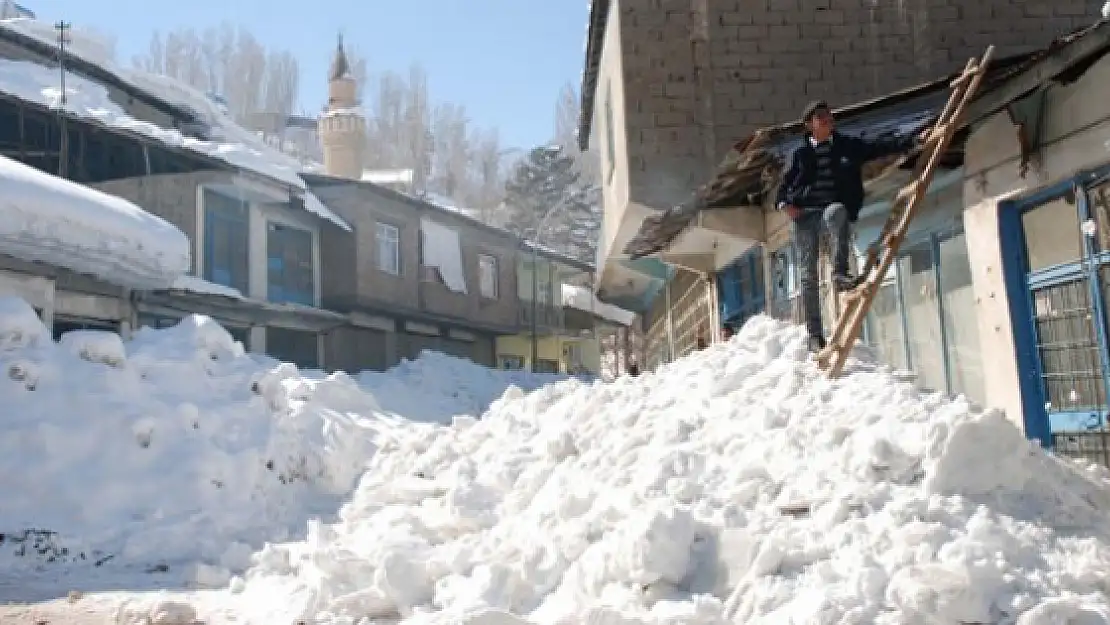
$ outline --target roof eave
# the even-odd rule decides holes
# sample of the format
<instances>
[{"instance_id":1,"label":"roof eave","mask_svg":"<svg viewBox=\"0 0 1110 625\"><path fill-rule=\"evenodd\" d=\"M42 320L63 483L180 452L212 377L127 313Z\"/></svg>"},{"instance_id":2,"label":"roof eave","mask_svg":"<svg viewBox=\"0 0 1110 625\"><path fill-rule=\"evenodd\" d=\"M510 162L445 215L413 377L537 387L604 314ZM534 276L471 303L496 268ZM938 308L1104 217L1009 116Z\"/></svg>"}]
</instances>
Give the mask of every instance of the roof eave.
<instances>
[{"instance_id":1,"label":"roof eave","mask_svg":"<svg viewBox=\"0 0 1110 625\"><path fill-rule=\"evenodd\" d=\"M589 148L589 137L591 129L598 75L610 7L613 0L591 0L583 75L580 93L580 107L577 134L577 142L580 150L585 151Z\"/></svg>"}]
</instances>

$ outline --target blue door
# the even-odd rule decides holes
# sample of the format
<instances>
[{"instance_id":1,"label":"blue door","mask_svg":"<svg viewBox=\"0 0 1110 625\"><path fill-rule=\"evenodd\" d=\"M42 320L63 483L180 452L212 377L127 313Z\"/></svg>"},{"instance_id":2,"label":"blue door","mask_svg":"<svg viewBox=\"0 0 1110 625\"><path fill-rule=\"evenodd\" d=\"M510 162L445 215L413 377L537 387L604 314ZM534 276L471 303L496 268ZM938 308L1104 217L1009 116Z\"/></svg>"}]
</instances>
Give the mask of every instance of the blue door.
<instances>
[{"instance_id":1,"label":"blue door","mask_svg":"<svg viewBox=\"0 0 1110 625\"><path fill-rule=\"evenodd\" d=\"M1020 258L1021 284L1013 284L1013 270L1008 270L1011 313L1017 347L1027 434L1064 453L1083 457L1110 465L1110 450L1106 445L1110 390L1110 349L1106 312L1110 287L1110 252L1110 223L1101 184L1088 184L1080 177L1002 208L1002 252L1009 266ZM1025 301L1014 301L1013 293L1026 293Z\"/></svg>"}]
</instances>

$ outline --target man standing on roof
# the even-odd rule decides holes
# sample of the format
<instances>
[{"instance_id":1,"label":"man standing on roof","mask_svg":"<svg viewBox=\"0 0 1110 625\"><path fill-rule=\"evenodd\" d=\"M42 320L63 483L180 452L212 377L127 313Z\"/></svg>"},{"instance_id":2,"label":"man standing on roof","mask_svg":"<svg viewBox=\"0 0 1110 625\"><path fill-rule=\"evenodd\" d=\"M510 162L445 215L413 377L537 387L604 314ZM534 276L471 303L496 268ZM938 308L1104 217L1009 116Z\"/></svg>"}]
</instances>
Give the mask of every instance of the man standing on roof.
<instances>
[{"instance_id":1,"label":"man standing on roof","mask_svg":"<svg viewBox=\"0 0 1110 625\"><path fill-rule=\"evenodd\" d=\"M797 253L804 313L809 336L808 349L814 353L825 347L819 290L818 260L821 229L828 231L833 257L833 284L838 292L848 291L859 285L859 279L849 274L850 225L857 220L864 198L862 166L869 161L886 156L908 152L920 142L918 136L873 140L866 140L837 132L831 110L826 101L817 101L808 105L803 112L802 119L806 130L802 143L792 155L777 196L777 208L787 214L792 220L794 242Z\"/></svg>"}]
</instances>

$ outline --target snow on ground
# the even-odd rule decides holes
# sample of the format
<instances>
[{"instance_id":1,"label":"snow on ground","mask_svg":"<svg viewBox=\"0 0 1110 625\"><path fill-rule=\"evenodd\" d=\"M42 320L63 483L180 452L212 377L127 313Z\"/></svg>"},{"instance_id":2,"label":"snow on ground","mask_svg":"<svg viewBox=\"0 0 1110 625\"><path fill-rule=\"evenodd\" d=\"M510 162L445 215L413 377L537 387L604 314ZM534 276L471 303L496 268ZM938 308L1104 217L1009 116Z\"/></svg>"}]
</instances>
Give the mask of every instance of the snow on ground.
<instances>
[{"instance_id":1,"label":"snow on ground","mask_svg":"<svg viewBox=\"0 0 1110 625\"><path fill-rule=\"evenodd\" d=\"M312 522L307 540L269 546L255 556L252 570L232 583L240 623L393 623L504 625L523 623L617 625L739 623L769 625L1017 623L1023 625L1110 623L1110 483L1106 472L1057 459L1032 446L1000 413L979 411L962 400L922 394L863 357L842 380L828 381L806 360L802 333L760 316L747 324L736 339L642 376L594 386L565 381L528 395L510 389L481 420L461 419L449 428L415 430L378 451L336 524Z\"/></svg>"},{"instance_id":2,"label":"snow on ground","mask_svg":"<svg viewBox=\"0 0 1110 625\"><path fill-rule=\"evenodd\" d=\"M76 31L71 34L70 52L102 68L135 87L194 112L212 129L218 141L206 141L186 136L176 129L168 129L130 117L123 108L111 99L105 86L70 72L66 81L66 110L76 115L93 119L108 126L136 132L173 146L179 146L285 183L303 192L307 210L349 231L350 225L325 206L308 188L299 175L302 167L299 161L266 144L258 135L238 125L210 98L197 90L171 78L139 70L116 67L109 57L107 48L88 33ZM61 104L56 69L33 61L0 60L0 90L23 100L55 108ZM56 32L51 23L25 18L0 20L0 26L51 45L55 44Z\"/></svg>"},{"instance_id":3,"label":"snow on ground","mask_svg":"<svg viewBox=\"0 0 1110 625\"><path fill-rule=\"evenodd\" d=\"M185 235L170 223L123 199L50 175L0 155L0 253L29 261L38 261L98 277L111 283L138 289L165 288L185 274L190 267L190 245Z\"/></svg>"},{"instance_id":4,"label":"snow on ground","mask_svg":"<svg viewBox=\"0 0 1110 625\"><path fill-rule=\"evenodd\" d=\"M306 381L284 367L263 373L216 328L196 319L177 329L148 334L129 347L87 334L45 347L25 311L6 315L5 362L22 366L4 393L10 400L0 473L11 498L0 511L5 527L56 525L136 561L202 552L227 570L250 566L219 592L78 597L75 606L118 605L121 622L147 622L158 610L213 624L626 625L1087 625L1110 624L1110 472L1054 458L1027 441L1002 414L912 388L859 350L844 379L827 381L806 358L803 332L763 317L749 321L734 339L644 375L610 382L557 381L528 394L510 386L479 420L467 415L438 426L384 415L379 404L391 400L416 414L419 402L452 385L460 389L439 396L445 412L467 412L495 393L494 385L442 356L403 366L392 377ZM337 516L309 520L306 538L280 542L296 516L308 517L314 497L335 500L357 480ZM270 458L308 478L279 488L271 472L256 468ZM247 545L265 533L273 542L251 555ZM202 577L217 583L227 571L211 569ZM49 389L64 387L69 400L50 396ZM19 482L31 466L36 485ZM213 491L209 477L227 481Z\"/></svg>"},{"instance_id":5,"label":"snow on ground","mask_svg":"<svg viewBox=\"0 0 1110 625\"><path fill-rule=\"evenodd\" d=\"M343 373L317 379L302 377L293 366L246 354L224 329L205 317L193 316L166 330L143 329L126 345L116 334L93 331L70 331L56 344L31 308L19 298L0 298L0 394L4 399L0 453L0 600L35 599L18 593L30 591L31 579L64 571L69 584L81 586L80 577L157 574L165 585L221 585L250 564L250 555L267 541L290 540L303 534L307 519L333 517L342 500L348 497L376 449L397 445L396 436L407 437L434 426L399 417L392 411L397 406L430 422L448 422L457 414L478 414L514 380L535 388L556 377L516 378L438 354L404 364L395 378L383 373L367 386L390 391L380 400ZM460 392L466 392L467 410L460 409ZM457 380L474 380L467 391Z\"/></svg>"}]
</instances>

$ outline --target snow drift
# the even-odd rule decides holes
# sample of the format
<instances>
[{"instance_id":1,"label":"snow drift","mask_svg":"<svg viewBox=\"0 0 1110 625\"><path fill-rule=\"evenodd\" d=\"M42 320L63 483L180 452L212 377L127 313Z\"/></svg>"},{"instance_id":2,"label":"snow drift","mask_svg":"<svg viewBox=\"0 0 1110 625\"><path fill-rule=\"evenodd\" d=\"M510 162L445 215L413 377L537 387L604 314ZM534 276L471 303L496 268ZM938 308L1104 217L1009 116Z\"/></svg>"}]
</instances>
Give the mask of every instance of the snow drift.
<instances>
[{"instance_id":1,"label":"snow drift","mask_svg":"<svg viewBox=\"0 0 1110 625\"><path fill-rule=\"evenodd\" d=\"M763 317L750 321L734 340L639 377L608 384L558 383L528 395L512 388L479 420L463 418L448 427L410 428L382 443L336 523L311 522L305 541L271 545L254 556L254 566L232 585L242 623L406 623L658 625L743 623L772 625L1013 623L1026 625L1110 623L1110 485L1106 471L1055 458L1031 444L998 412L978 410L962 399L921 394L859 351L845 378L828 381L807 361L802 333Z\"/></svg>"},{"instance_id":2,"label":"snow drift","mask_svg":"<svg viewBox=\"0 0 1110 625\"><path fill-rule=\"evenodd\" d=\"M111 283L138 289L159 289L168 287L187 272L191 262L189 241L181 231L168 222L123 199L51 175L0 155L0 249L0 253L26 260L43 262L98 277Z\"/></svg>"},{"instance_id":3,"label":"snow drift","mask_svg":"<svg viewBox=\"0 0 1110 625\"><path fill-rule=\"evenodd\" d=\"M331 516L352 490L374 453L434 427L395 415L395 404L419 413L426 421L448 422L459 411L454 403L459 379L474 379L470 406L480 412L479 400L499 396L512 379L457 359L432 354L404 366L402 375L377 374L372 382L396 395L379 400L344 373L313 380L301 376L294 366L247 354L222 327L206 317L191 316L169 330L142 329L125 345L117 334L89 331L69 332L56 344L33 310L19 298L0 297L0 394L4 403L0 441L0 548L0 564L14 567L112 565L164 572L193 583L222 585L250 564L250 554L268 542L302 537L307 519ZM512 380L535 388L554 377ZM437 375L431 376L424 359L435 360Z\"/></svg>"}]
</instances>

